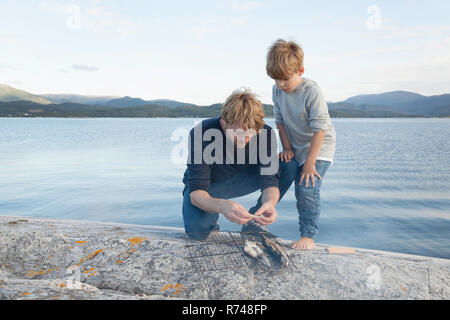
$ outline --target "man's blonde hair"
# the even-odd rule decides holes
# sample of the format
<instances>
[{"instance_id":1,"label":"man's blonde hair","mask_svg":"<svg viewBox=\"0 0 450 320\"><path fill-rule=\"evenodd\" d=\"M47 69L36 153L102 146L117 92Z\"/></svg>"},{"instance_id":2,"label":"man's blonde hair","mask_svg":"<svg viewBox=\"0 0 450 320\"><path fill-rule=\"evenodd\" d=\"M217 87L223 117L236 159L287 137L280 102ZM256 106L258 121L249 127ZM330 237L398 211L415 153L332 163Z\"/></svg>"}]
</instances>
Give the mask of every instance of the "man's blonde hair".
<instances>
[{"instance_id":1,"label":"man's blonde hair","mask_svg":"<svg viewBox=\"0 0 450 320\"><path fill-rule=\"evenodd\" d=\"M268 75L272 78L276 80L285 80L295 73L299 72L299 70L303 67L303 63L304 53L300 45L299 45L293 41L288 41L281 39L277 39L271 46L267 54L266 69Z\"/></svg>"},{"instance_id":2,"label":"man's blonde hair","mask_svg":"<svg viewBox=\"0 0 450 320\"><path fill-rule=\"evenodd\" d=\"M253 129L257 132L264 127L264 112L261 101L249 89L243 88L234 91L226 100L222 107L222 111L221 115L224 121L230 124L234 123L238 123L241 128L245 130Z\"/></svg>"}]
</instances>

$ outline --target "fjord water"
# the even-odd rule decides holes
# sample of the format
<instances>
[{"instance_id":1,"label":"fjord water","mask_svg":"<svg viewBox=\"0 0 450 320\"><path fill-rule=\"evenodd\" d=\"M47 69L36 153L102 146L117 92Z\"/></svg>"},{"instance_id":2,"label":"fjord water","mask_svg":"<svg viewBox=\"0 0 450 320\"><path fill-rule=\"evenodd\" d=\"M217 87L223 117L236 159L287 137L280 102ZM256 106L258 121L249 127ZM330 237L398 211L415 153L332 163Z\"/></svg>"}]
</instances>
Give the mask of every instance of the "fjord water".
<instances>
[{"instance_id":1,"label":"fjord water","mask_svg":"<svg viewBox=\"0 0 450 320\"><path fill-rule=\"evenodd\" d=\"M182 227L182 178L185 168L183 161L183 142L180 137L202 119L128 118L73 119L44 118L0 118L0 215L43 217ZM322 208L319 223L318 243L383 250L446 258L450 257L450 119L411 119L332 119L337 132L337 147L334 164L325 175L321 192ZM293 186L278 205L279 219L268 228L275 234L287 239L295 240L300 238ZM235 200L248 208L253 205L259 194L255 193ZM219 222L223 230L240 230L240 227L229 222L221 215ZM266 121L274 128L273 118Z\"/></svg>"}]
</instances>

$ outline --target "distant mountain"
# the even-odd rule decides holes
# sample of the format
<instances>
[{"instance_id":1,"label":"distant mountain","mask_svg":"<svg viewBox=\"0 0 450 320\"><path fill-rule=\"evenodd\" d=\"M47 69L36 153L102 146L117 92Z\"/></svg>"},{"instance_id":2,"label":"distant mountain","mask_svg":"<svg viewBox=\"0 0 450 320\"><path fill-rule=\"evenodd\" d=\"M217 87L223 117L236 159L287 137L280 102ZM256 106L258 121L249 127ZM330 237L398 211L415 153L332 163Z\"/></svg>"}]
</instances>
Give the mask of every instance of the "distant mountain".
<instances>
[{"instance_id":1,"label":"distant mountain","mask_svg":"<svg viewBox=\"0 0 450 320\"><path fill-rule=\"evenodd\" d=\"M48 104L44 105L28 101L15 101L11 102L0 102L0 117L198 117L202 118L220 116L222 104L215 104L208 106L200 106L186 105L175 108L153 104L133 107L111 107L103 105L88 105L72 103L52 104ZM263 105L265 111L266 117L273 117L273 107L270 105Z\"/></svg>"},{"instance_id":2,"label":"distant mountain","mask_svg":"<svg viewBox=\"0 0 450 320\"><path fill-rule=\"evenodd\" d=\"M186 103L168 99L145 100L138 98L134 98L127 96L123 97L117 96L95 96L72 94L39 94L41 95L34 94L18 89L12 87L8 85L0 84L0 101L6 102L13 101L30 101L43 104L52 104L70 103L92 105L104 105L112 107L129 107L142 106L152 104L156 104L168 107L169 108L176 108L182 106L195 106L195 104L190 103Z\"/></svg>"},{"instance_id":3,"label":"distant mountain","mask_svg":"<svg viewBox=\"0 0 450 320\"><path fill-rule=\"evenodd\" d=\"M174 100L164 99L149 100L145 100L138 98L134 98L127 96L120 98L111 100L104 103L106 105L116 107L129 107L142 106L151 104L155 104L168 107L169 108L176 108L182 106L195 106L194 104L179 102Z\"/></svg>"},{"instance_id":4,"label":"distant mountain","mask_svg":"<svg viewBox=\"0 0 450 320\"><path fill-rule=\"evenodd\" d=\"M392 111L370 110L346 109L336 109L334 110L329 110L330 117L335 118L394 118L417 117L424 117L420 116L409 115L401 113L397 113Z\"/></svg>"},{"instance_id":5,"label":"distant mountain","mask_svg":"<svg viewBox=\"0 0 450 320\"><path fill-rule=\"evenodd\" d=\"M73 117L207 117L220 116L222 102L208 106L203 106L166 99L146 100L127 96L118 98L109 96L88 96L69 94L56 94L36 95L5 85L0 85L0 117L14 116ZM450 117L450 94L430 96L424 96L416 93L404 91L394 91L378 94L368 94L355 96L340 102L328 102L330 117ZM273 117L273 105L263 104L266 117Z\"/></svg>"},{"instance_id":6,"label":"distant mountain","mask_svg":"<svg viewBox=\"0 0 450 320\"><path fill-rule=\"evenodd\" d=\"M395 91L379 94L360 95L358 96L352 97L342 102L344 104L350 109L367 110L389 110L396 113L411 115L436 116L449 116L450 114L447 110L450 108L450 94L431 96L427 97L416 93L404 91ZM338 104L334 104L332 108L336 109Z\"/></svg>"},{"instance_id":7,"label":"distant mountain","mask_svg":"<svg viewBox=\"0 0 450 320\"><path fill-rule=\"evenodd\" d=\"M355 105L365 104L372 105L383 105L387 106L392 105L397 105L411 102L419 99L426 98L426 97L416 93L405 91L392 91L394 92L389 92L378 94L373 94L359 95L349 98L343 102L349 103Z\"/></svg>"},{"instance_id":8,"label":"distant mountain","mask_svg":"<svg viewBox=\"0 0 450 320\"><path fill-rule=\"evenodd\" d=\"M393 108L395 109L404 110L411 114L418 114L430 116L450 116L450 94L444 94L435 96L425 97L411 102L406 104L401 104Z\"/></svg>"},{"instance_id":9,"label":"distant mountain","mask_svg":"<svg viewBox=\"0 0 450 320\"><path fill-rule=\"evenodd\" d=\"M450 105L448 105L437 109L434 111L434 115L438 117L450 117Z\"/></svg>"},{"instance_id":10,"label":"distant mountain","mask_svg":"<svg viewBox=\"0 0 450 320\"><path fill-rule=\"evenodd\" d=\"M12 116L16 117L27 116L56 117L69 117L81 113L86 115L90 113L94 116L96 112L101 112L110 109L110 108L73 103L68 102L60 104L41 104L30 101L12 101L8 102L0 102L0 117L7 117Z\"/></svg>"},{"instance_id":11,"label":"distant mountain","mask_svg":"<svg viewBox=\"0 0 450 320\"><path fill-rule=\"evenodd\" d=\"M384 105L374 104L375 105L365 104L353 104L346 102L339 102L335 103L329 102L327 103L329 111L334 110L352 110L365 111L378 112L376 111L383 112L392 112L398 114L407 114L402 112L397 112L390 108Z\"/></svg>"},{"instance_id":12,"label":"distant mountain","mask_svg":"<svg viewBox=\"0 0 450 320\"><path fill-rule=\"evenodd\" d=\"M115 99L105 102L104 105L115 107L132 107L145 105L150 103L142 99L138 98L134 98L127 96L124 97Z\"/></svg>"},{"instance_id":13,"label":"distant mountain","mask_svg":"<svg viewBox=\"0 0 450 320\"><path fill-rule=\"evenodd\" d=\"M173 100L165 99L157 99L155 100L149 100L148 102L152 104L157 104L166 106L170 108L176 108L182 106L197 106L197 105L189 103L181 102Z\"/></svg>"},{"instance_id":14,"label":"distant mountain","mask_svg":"<svg viewBox=\"0 0 450 320\"><path fill-rule=\"evenodd\" d=\"M87 104L103 104L113 99L119 98L119 96L90 96L86 95L68 94L41 94L40 96L56 104L61 103L69 102Z\"/></svg>"},{"instance_id":15,"label":"distant mountain","mask_svg":"<svg viewBox=\"0 0 450 320\"><path fill-rule=\"evenodd\" d=\"M0 101L6 102L10 101L14 101L23 100L30 101L42 104L48 104L52 102L49 100L38 95L32 94L28 92L14 88L8 85L2 84L0 84Z\"/></svg>"}]
</instances>

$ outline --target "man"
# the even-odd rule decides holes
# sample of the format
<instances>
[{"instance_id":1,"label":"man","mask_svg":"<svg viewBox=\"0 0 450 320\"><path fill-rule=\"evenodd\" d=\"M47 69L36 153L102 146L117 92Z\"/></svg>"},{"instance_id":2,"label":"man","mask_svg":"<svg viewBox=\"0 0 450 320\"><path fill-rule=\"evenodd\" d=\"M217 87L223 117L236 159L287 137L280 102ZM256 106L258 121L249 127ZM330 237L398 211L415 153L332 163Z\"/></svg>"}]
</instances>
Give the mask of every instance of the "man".
<instances>
[{"instance_id":1,"label":"man","mask_svg":"<svg viewBox=\"0 0 450 320\"><path fill-rule=\"evenodd\" d=\"M191 237L198 239L205 239L211 231L219 229L218 218L220 213L230 221L244 226L242 231L260 231L265 230L260 226L266 226L275 222L277 218L276 205L293 182L297 169L294 163L284 162L279 163L277 153L277 145L275 133L271 127L263 123L264 113L262 105L255 95L247 90L233 92L226 100L222 107L222 113L220 118L211 118L203 121L190 131L188 164L183 179L185 186L183 192L183 215L185 230ZM248 211L240 204L230 199L247 195L259 189L262 193L258 200L257 204Z\"/></svg>"}]
</instances>

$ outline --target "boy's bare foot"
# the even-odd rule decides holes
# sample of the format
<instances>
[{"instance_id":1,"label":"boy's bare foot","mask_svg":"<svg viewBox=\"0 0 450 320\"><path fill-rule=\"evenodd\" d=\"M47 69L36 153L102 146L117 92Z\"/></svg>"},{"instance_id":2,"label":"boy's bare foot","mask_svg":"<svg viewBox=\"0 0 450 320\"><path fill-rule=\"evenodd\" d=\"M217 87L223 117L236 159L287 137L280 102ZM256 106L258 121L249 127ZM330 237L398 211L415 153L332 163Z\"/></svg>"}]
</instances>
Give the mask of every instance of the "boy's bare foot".
<instances>
[{"instance_id":1,"label":"boy's bare foot","mask_svg":"<svg viewBox=\"0 0 450 320\"><path fill-rule=\"evenodd\" d=\"M314 240L310 238L305 237L301 237L301 239L296 242L293 243L292 248L302 250L312 250L314 247Z\"/></svg>"}]
</instances>

